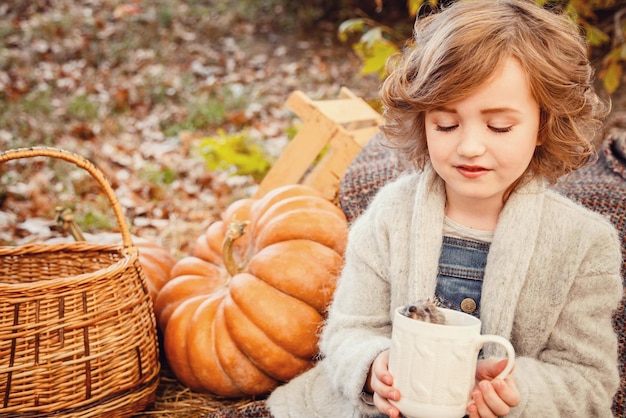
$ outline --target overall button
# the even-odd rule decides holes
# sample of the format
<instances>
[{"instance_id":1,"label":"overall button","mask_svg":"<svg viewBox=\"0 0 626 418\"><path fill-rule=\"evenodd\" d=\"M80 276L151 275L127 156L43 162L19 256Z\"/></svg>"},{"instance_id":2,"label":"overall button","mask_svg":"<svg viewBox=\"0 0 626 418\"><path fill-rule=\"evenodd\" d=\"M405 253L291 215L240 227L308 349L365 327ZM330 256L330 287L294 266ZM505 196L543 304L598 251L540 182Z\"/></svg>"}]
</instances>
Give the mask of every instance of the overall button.
<instances>
[{"instance_id":1,"label":"overall button","mask_svg":"<svg viewBox=\"0 0 626 418\"><path fill-rule=\"evenodd\" d=\"M472 313L476 310L477 306L477 305L474 299L470 298L466 298L462 300L461 304L461 308L463 312L468 313Z\"/></svg>"}]
</instances>

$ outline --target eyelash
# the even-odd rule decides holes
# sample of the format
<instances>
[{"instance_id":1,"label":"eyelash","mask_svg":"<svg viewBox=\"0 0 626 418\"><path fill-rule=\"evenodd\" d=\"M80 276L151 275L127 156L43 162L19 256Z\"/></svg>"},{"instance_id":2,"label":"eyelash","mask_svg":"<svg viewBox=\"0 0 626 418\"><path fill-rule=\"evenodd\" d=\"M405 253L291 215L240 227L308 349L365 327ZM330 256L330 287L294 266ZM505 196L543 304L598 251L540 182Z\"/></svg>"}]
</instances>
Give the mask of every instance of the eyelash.
<instances>
[{"instance_id":1,"label":"eyelash","mask_svg":"<svg viewBox=\"0 0 626 418\"><path fill-rule=\"evenodd\" d=\"M506 133L511 132L512 128L511 126L503 128L498 128L490 126L487 127L495 133ZM450 132L454 130L454 129L458 127L458 125L447 126L443 126L437 125L435 130L442 132Z\"/></svg>"},{"instance_id":2,"label":"eyelash","mask_svg":"<svg viewBox=\"0 0 626 418\"><path fill-rule=\"evenodd\" d=\"M444 132L450 132L455 129L458 125L447 126L443 126L437 125L436 128L437 131Z\"/></svg>"},{"instance_id":3,"label":"eyelash","mask_svg":"<svg viewBox=\"0 0 626 418\"><path fill-rule=\"evenodd\" d=\"M489 126L489 130L490 129L495 133L507 133L511 131L512 129L512 127L511 126L503 128L498 128Z\"/></svg>"}]
</instances>

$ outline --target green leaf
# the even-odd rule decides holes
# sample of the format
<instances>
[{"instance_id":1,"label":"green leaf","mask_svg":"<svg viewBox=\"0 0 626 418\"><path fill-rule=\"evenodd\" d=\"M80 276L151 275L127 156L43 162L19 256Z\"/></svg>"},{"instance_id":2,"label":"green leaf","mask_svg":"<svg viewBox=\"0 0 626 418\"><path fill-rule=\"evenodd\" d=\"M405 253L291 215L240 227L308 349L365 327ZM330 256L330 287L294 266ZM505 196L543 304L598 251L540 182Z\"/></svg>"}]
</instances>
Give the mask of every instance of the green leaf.
<instances>
[{"instance_id":1,"label":"green leaf","mask_svg":"<svg viewBox=\"0 0 626 418\"><path fill-rule=\"evenodd\" d=\"M626 50L626 45L621 46L623 47L616 47L612 49L609 53L607 53L604 59L606 61L612 61L616 62L626 58L623 54Z\"/></svg>"},{"instance_id":2,"label":"green leaf","mask_svg":"<svg viewBox=\"0 0 626 418\"><path fill-rule=\"evenodd\" d=\"M579 14L578 10L572 3L568 3L564 9L565 15L567 15L572 21L577 22L579 21Z\"/></svg>"},{"instance_id":3,"label":"green leaf","mask_svg":"<svg viewBox=\"0 0 626 418\"><path fill-rule=\"evenodd\" d=\"M252 143L248 136L243 132L231 134L227 134L222 130L218 130L217 136L201 138L198 147L199 154L205 159L208 169L213 170L234 170L233 174L246 175L250 175L258 181L262 179L270 168L270 164L260 147L256 144Z\"/></svg>"},{"instance_id":4,"label":"green leaf","mask_svg":"<svg viewBox=\"0 0 626 418\"><path fill-rule=\"evenodd\" d=\"M150 183L157 185L168 185L174 182L177 177L177 173L169 167L164 167L160 168L152 164L147 164L139 171L139 177Z\"/></svg>"},{"instance_id":5,"label":"green leaf","mask_svg":"<svg viewBox=\"0 0 626 418\"><path fill-rule=\"evenodd\" d=\"M424 0L408 0L407 2L407 6L409 14L411 17L415 17L420 8L424 2Z\"/></svg>"},{"instance_id":6,"label":"green leaf","mask_svg":"<svg viewBox=\"0 0 626 418\"><path fill-rule=\"evenodd\" d=\"M360 74L364 75L377 73L383 79L386 75L386 63L388 58L396 52L398 51L397 46L391 42L383 39L381 39L369 45L362 43L358 43L354 45L354 50L363 62L363 65L360 71Z\"/></svg>"},{"instance_id":7,"label":"green leaf","mask_svg":"<svg viewBox=\"0 0 626 418\"><path fill-rule=\"evenodd\" d=\"M358 32L362 32L365 27L365 19L359 18L351 19L345 21L341 23L338 29L338 37L340 41L345 42L348 40L349 35Z\"/></svg>"},{"instance_id":8,"label":"green leaf","mask_svg":"<svg viewBox=\"0 0 626 418\"><path fill-rule=\"evenodd\" d=\"M604 73L603 82L604 87L609 94L612 94L620 85L623 68L622 64L617 62L611 62Z\"/></svg>"},{"instance_id":9,"label":"green leaf","mask_svg":"<svg viewBox=\"0 0 626 418\"><path fill-rule=\"evenodd\" d=\"M592 25L583 22L582 26L584 27L587 41L592 46L600 46L604 44L610 40L610 37L600 29Z\"/></svg>"},{"instance_id":10,"label":"green leaf","mask_svg":"<svg viewBox=\"0 0 626 418\"><path fill-rule=\"evenodd\" d=\"M364 33L361 37L360 42L365 43L368 48L372 48L375 43L379 42L384 41L383 32L381 26L376 27L372 28Z\"/></svg>"}]
</instances>

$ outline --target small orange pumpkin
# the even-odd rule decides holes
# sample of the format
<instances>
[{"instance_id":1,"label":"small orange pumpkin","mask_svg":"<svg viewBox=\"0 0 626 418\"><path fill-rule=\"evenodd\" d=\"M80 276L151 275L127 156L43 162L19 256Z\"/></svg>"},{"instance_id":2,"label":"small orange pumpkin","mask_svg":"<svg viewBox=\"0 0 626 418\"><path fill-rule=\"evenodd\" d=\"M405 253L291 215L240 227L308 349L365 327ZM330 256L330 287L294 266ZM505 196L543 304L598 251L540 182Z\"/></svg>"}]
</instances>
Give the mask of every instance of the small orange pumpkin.
<instances>
[{"instance_id":1,"label":"small orange pumpkin","mask_svg":"<svg viewBox=\"0 0 626 418\"><path fill-rule=\"evenodd\" d=\"M343 212L314 189L300 185L290 185L273 190L260 199L243 199L235 202L197 239L193 254L178 261L171 270L171 279L162 287L155 304L157 321L163 333L165 354L169 364L178 379L193 390L207 392L226 397L263 394L310 368L316 355L319 331L335 288L336 279L342 266L348 227Z\"/></svg>"},{"instance_id":2,"label":"small orange pumpkin","mask_svg":"<svg viewBox=\"0 0 626 418\"><path fill-rule=\"evenodd\" d=\"M146 278L149 294L153 303L156 303L156 298L161 289L169 280L171 270L177 261L168 249L158 244L148 240L136 237L133 237L133 243L138 249L138 259Z\"/></svg>"},{"instance_id":3,"label":"small orange pumpkin","mask_svg":"<svg viewBox=\"0 0 626 418\"><path fill-rule=\"evenodd\" d=\"M138 259L144 273L150 297L154 305L158 293L169 279L171 270L177 261L168 249L158 244L147 239L138 237L133 235L131 237L133 244L138 249ZM101 232L96 234L84 233L80 230L76 224L73 224L71 231L73 237L67 236L54 238L44 241L51 244L58 243L80 241L85 240L93 243L122 245L118 233Z\"/></svg>"}]
</instances>

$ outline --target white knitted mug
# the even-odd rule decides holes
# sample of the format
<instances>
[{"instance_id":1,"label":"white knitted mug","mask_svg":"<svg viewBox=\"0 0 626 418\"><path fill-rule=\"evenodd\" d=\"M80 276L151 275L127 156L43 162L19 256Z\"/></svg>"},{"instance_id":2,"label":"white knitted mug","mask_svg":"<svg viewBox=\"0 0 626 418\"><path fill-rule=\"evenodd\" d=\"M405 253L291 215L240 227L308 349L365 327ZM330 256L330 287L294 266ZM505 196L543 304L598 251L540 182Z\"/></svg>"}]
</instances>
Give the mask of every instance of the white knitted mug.
<instances>
[{"instance_id":1,"label":"white knitted mug","mask_svg":"<svg viewBox=\"0 0 626 418\"><path fill-rule=\"evenodd\" d=\"M480 335L481 320L465 313L443 308L438 308L445 314L446 324L435 324L412 319L400 313L402 306L395 310L392 333L392 343L389 360L389 370L393 378L393 386L400 391L401 399L392 403L408 418L460 418L465 415L467 406L471 399L471 392L475 384L475 376L478 354L484 344L490 342L500 344L506 349L508 361L506 367L497 378L505 378L513 368L515 357L515 352L510 342L502 337L494 335Z\"/></svg>"}]
</instances>

